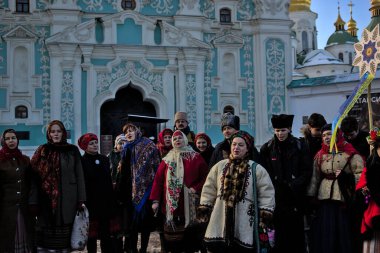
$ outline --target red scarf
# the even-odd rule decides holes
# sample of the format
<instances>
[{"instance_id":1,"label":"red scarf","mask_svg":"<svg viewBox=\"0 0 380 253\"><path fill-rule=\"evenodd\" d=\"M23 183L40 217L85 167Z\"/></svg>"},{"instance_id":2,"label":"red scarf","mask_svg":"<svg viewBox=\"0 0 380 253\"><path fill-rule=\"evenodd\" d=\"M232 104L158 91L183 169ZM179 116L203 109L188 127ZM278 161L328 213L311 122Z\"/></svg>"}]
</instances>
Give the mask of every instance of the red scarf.
<instances>
[{"instance_id":1,"label":"red scarf","mask_svg":"<svg viewBox=\"0 0 380 253\"><path fill-rule=\"evenodd\" d=\"M342 152L346 153L350 156L351 156L358 153L354 147L344 139L342 132L339 130L338 129L337 135L337 139L336 144L338 151L338 152ZM317 152L316 156L315 156L318 162L319 167L320 166L322 162L323 155L332 153L330 151L330 146L325 144L322 141L322 146L320 151Z\"/></svg>"},{"instance_id":2,"label":"red scarf","mask_svg":"<svg viewBox=\"0 0 380 253\"><path fill-rule=\"evenodd\" d=\"M8 149L10 148L6 145L4 145L0 151L0 160L8 160L13 158L17 159L21 159L22 158L22 154L20 150L19 150L17 146L15 149Z\"/></svg>"},{"instance_id":3,"label":"red scarf","mask_svg":"<svg viewBox=\"0 0 380 253\"><path fill-rule=\"evenodd\" d=\"M53 212L56 210L60 193L59 192L60 163L60 153L58 149L54 149L52 144L47 143L41 146L37 149L31 160L31 164L33 169L38 172L41 179L41 185L42 189L48 196L51 201L51 205Z\"/></svg>"}]
</instances>

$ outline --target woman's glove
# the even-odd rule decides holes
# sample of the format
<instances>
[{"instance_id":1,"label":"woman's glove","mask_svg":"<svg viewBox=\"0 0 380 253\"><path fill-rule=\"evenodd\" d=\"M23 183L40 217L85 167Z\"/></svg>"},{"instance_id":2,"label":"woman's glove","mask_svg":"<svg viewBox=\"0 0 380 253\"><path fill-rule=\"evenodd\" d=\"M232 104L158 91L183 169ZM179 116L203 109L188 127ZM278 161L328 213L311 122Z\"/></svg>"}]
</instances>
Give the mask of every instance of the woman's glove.
<instances>
[{"instance_id":1,"label":"woman's glove","mask_svg":"<svg viewBox=\"0 0 380 253\"><path fill-rule=\"evenodd\" d=\"M202 205L197 208L197 219L199 223L208 223L209 221L212 210L212 208L207 206L202 206Z\"/></svg>"},{"instance_id":2,"label":"woman's glove","mask_svg":"<svg viewBox=\"0 0 380 253\"><path fill-rule=\"evenodd\" d=\"M265 210L260 210L259 213L260 217L260 221L259 225L263 228L267 227L268 225L272 223L273 217L273 213L271 211Z\"/></svg>"}]
</instances>

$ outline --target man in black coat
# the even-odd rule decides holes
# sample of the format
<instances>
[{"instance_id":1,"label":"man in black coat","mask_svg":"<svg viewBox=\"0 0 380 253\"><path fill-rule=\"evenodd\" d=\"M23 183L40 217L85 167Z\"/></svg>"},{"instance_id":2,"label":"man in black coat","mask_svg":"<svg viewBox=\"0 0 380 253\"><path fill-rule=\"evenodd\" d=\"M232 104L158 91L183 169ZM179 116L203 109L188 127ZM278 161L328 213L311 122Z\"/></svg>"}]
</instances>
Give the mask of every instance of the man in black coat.
<instances>
[{"instance_id":1,"label":"man in black coat","mask_svg":"<svg viewBox=\"0 0 380 253\"><path fill-rule=\"evenodd\" d=\"M272 116L271 121L275 132L274 137L262 146L260 152L261 163L268 172L275 188L275 193L276 207L273 218L275 233L275 247L273 252L278 253L288 252L297 253L305 253L304 223L303 218L304 195L312 174L312 166L308 147L297 138L291 135L291 129L294 115L281 114Z\"/></svg>"},{"instance_id":2,"label":"man in black coat","mask_svg":"<svg viewBox=\"0 0 380 253\"><path fill-rule=\"evenodd\" d=\"M230 143L230 137L234 134L240 130L240 118L237 116L230 113L223 113L221 120L221 130L224 136L224 140L217 144L213 153L210 160L209 168L211 168L220 161L228 158L231 152ZM250 159L260 164L259 154L253 142L252 147L252 152L250 155Z\"/></svg>"}]
</instances>

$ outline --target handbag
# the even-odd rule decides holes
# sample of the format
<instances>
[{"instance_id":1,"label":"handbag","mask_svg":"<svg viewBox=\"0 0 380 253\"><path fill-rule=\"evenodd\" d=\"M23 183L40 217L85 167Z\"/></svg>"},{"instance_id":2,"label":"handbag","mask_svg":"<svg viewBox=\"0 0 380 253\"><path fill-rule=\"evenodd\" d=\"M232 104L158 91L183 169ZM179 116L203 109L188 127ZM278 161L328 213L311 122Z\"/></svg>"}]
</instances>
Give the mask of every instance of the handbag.
<instances>
[{"instance_id":1,"label":"handbag","mask_svg":"<svg viewBox=\"0 0 380 253\"><path fill-rule=\"evenodd\" d=\"M71 240L71 247L73 250L77 250L81 251L84 250L87 243L89 230L89 214L88 210L84 204L81 209L83 210L78 211L75 217L72 229Z\"/></svg>"}]
</instances>

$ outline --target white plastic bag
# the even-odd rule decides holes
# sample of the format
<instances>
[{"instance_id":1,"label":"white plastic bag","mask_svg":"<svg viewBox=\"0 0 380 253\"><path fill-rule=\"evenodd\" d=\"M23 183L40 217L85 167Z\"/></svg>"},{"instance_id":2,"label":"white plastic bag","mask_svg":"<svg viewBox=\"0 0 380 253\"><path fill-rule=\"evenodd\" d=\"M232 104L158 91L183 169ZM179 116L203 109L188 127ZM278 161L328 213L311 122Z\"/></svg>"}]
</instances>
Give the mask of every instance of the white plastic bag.
<instances>
[{"instance_id":1,"label":"white plastic bag","mask_svg":"<svg viewBox=\"0 0 380 253\"><path fill-rule=\"evenodd\" d=\"M89 226L89 214L88 210L84 204L83 206L82 205L83 209L82 211L78 211L75 217L72 230L71 241L71 247L73 250L77 250L81 251L84 250L87 243L88 238Z\"/></svg>"}]
</instances>

